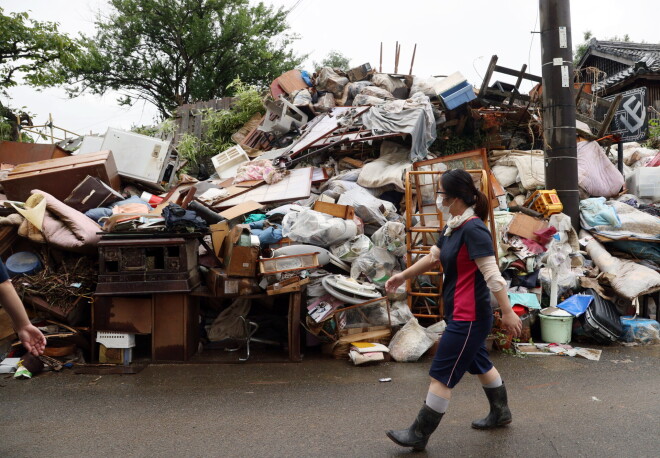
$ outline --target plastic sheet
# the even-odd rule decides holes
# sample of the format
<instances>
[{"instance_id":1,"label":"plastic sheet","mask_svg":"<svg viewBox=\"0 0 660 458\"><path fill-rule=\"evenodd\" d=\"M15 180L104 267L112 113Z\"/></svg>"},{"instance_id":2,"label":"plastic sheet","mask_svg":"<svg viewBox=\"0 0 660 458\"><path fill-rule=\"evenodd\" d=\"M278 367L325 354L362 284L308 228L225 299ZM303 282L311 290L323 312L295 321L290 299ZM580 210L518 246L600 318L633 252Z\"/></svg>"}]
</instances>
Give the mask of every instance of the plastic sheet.
<instances>
[{"instance_id":1,"label":"plastic sheet","mask_svg":"<svg viewBox=\"0 0 660 458\"><path fill-rule=\"evenodd\" d=\"M350 239L357 235L357 226L354 221L335 218L329 215L308 209L304 209L299 212L290 212L284 218L282 224L282 233L284 237L288 237L292 240L297 242L308 243L324 247L340 243Z\"/></svg>"},{"instance_id":2,"label":"plastic sheet","mask_svg":"<svg viewBox=\"0 0 660 458\"><path fill-rule=\"evenodd\" d=\"M370 237L375 246L383 248L395 256L402 256L406 254L406 244L405 225L397 222L387 222Z\"/></svg>"},{"instance_id":3,"label":"plastic sheet","mask_svg":"<svg viewBox=\"0 0 660 458\"><path fill-rule=\"evenodd\" d=\"M636 343L645 345L652 344L660 344L660 323L655 320L642 318L634 316L621 316L621 322L623 329L623 333L619 339L625 342Z\"/></svg>"},{"instance_id":4,"label":"plastic sheet","mask_svg":"<svg viewBox=\"0 0 660 458\"><path fill-rule=\"evenodd\" d=\"M395 361L402 362L412 362L416 361L434 344L435 340L418 322L417 318L412 318L396 333L389 344L390 354Z\"/></svg>"},{"instance_id":5,"label":"plastic sheet","mask_svg":"<svg viewBox=\"0 0 660 458\"><path fill-rule=\"evenodd\" d=\"M389 220L399 221L402 217L397 213L396 208L392 203L377 198L365 189L358 185L354 185L352 189L346 191L341 194L337 203L343 205L349 205L353 207L357 216L361 218L365 225L374 225L381 226Z\"/></svg>"}]
</instances>

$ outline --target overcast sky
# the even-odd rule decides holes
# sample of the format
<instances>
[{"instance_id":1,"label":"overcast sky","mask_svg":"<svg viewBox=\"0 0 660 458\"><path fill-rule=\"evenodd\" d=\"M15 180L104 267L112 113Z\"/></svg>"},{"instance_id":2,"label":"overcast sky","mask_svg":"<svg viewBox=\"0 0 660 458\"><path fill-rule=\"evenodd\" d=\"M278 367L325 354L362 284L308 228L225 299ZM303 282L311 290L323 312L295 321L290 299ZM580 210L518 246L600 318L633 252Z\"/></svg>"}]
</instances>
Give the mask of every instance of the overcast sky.
<instances>
[{"instance_id":1,"label":"overcast sky","mask_svg":"<svg viewBox=\"0 0 660 458\"><path fill-rule=\"evenodd\" d=\"M540 50L539 35L530 33L538 30L538 0L407 0L335 0L331 2L315 0L272 0L264 3L294 8L289 17L290 29L301 37L293 46L298 54L309 54L307 68L311 70L311 61L321 61L331 50L337 50L349 58L354 66L367 62L377 69L379 65L380 43L383 42L383 72L393 72L395 43L398 39L401 46L399 73L409 72L413 48L417 44L413 74L420 76L445 75L459 71L474 85L479 86L491 56L497 53L500 65L517 69L527 62L529 72L540 75ZM130 128L134 125L149 125L154 123L158 111L153 106L140 102L130 108L117 106L117 94L107 94L103 97L88 95L69 100L61 89L50 89L39 92L27 86L10 89L11 101L1 100L16 108L24 107L35 116L35 124L43 124L51 112L56 125L81 134L104 133L107 127ZM574 47L582 41L583 32L590 30L599 40L629 34L632 41L660 42L660 29L657 24L657 0L572 0L571 12ZM4 12L29 11L32 18L59 22L62 34L94 34L94 18L98 10L108 11L107 0L0 0Z\"/></svg>"}]
</instances>

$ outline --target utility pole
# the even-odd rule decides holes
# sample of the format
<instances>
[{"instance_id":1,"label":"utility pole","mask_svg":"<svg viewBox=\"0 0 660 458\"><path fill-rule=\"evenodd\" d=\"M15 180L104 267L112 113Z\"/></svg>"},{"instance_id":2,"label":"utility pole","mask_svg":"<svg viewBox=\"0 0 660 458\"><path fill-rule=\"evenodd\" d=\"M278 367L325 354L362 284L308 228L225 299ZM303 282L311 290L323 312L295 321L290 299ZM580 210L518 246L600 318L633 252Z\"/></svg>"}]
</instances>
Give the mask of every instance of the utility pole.
<instances>
[{"instance_id":1,"label":"utility pole","mask_svg":"<svg viewBox=\"0 0 660 458\"><path fill-rule=\"evenodd\" d=\"M576 110L573 83L573 68L570 11L570 0L539 0L541 35L542 82L543 88L543 122L546 189L556 189L564 208L564 213L570 216L574 228L579 231L579 200L576 131Z\"/></svg>"}]
</instances>

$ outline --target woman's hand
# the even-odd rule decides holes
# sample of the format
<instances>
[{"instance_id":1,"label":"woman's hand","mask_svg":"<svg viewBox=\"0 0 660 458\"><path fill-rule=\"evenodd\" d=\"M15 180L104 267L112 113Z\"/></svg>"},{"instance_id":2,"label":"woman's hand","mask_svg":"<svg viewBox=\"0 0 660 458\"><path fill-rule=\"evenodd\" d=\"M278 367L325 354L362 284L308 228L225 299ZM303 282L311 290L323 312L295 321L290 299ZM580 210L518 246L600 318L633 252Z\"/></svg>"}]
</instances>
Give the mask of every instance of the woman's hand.
<instances>
[{"instance_id":1,"label":"woman's hand","mask_svg":"<svg viewBox=\"0 0 660 458\"><path fill-rule=\"evenodd\" d=\"M30 324L17 331L18 336L21 342L27 351L36 356L43 354L46 344L46 340L42 332L32 324Z\"/></svg>"},{"instance_id":2,"label":"woman's hand","mask_svg":"<svg viewBox=\"0 0 660 458\"><path fill-rule=\"evenodd\" d=\"M522 322L520 318L514 311L510 309L506 312L503 312L502 317L502 321L501 326L508 331L515 337L519 337L522 331Z\"/></svg>"},{"instance_id":3,"label":"woman's hand","mask_svg":"<svg viewBox=\"0 0 660 458\"><path fill-rule=\"evenodd\" d=\"M399 286L403 284L405 280L403 273L398 273L388 279L385 285L385 289L388 294L395 293Z\"/></svg>"}]
</instances>

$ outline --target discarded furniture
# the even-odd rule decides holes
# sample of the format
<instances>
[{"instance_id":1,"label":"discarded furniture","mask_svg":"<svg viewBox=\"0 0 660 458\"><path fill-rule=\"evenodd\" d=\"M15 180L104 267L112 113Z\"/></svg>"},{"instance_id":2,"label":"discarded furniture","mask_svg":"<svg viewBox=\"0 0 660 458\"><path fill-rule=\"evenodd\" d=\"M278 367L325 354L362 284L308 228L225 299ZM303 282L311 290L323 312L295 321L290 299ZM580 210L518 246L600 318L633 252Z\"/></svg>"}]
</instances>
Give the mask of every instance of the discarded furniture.
<instances>
[{"instance_id":1,"label":"discarded furniture","mask_svg":"<svg viewBox=\"0 0 660 458\"><path fill-rule=\"evenodd\" d=\"M110 331L151 336L151 359L155 361L186 361L197 351L199 314L198 305L198 298L186 293L167 293L161 294L126 296L95 296L92 309L92 339L96 338L96 331ZM96 360L96 345L93 341L92 360Z\"/></svg>"},{"instance_id":2,"label":"discarded furniture","mask_svg":"<svg viewBox=\"0 0 660 458\"><path fill-rule=\"evenodd\" d=\"M542 78L525 72L527 68L526 63L522 67L520 71L497 65L498 55L493 55L483 80L482 85L479 91L478 98L490 104L503 107L512 107L517 101L521 104L530 104L535 102L535 98L525 94L521 94L518 90L523 80L528 80L537 83L542 83ZM500 83L499 85L495 84L494 87L489 87L490 81L494 73L499 73L517 77L516 83L512 86L510 85L504 86Z\"/></svg>"},{"instance_id":3,"label":"discarded furniture","mask_svg":"<svg viewBox=\"0 0 660 458\"><path fill-rule=\"evenodd\" d=\"M7 141L0 141L0 163L15 165L52 159L66 157L71 155L59 146L52 144L27 143Z\"/></svg>"},{"instance_id":4,"label":"discarded furniture","mask_svg":"<svg viewBox=\"0 0 660 458\"><path fill-rule=\"evenodd\" d=\"M294 129L296 129L307 123L308 116L297 107L280 96L280 99L276 102L270 100L265 102L267 112L262 123L257 129L261 131L274 133L277 135L283 135Z\"/></svg>"},{"instance_id":5,"label":"discarded furniture","mask_svg":"<svg viewBox=\"0 0 660 458\"><path fill-rule=\"evenodd\" d=\"M168 292L190 292L201 283L197 262L199 242L196 235L181 235L161 237L147 236L140 237L132 234L128 236L108 235L104 236L99 243L99 276L96 295L142 294Z\"/></svg>"},{"instance_id":6,"label":"discarded furniture","mask_svg":"<svg viewBox=\"0 0 660 458\"><path fill-rule=\"evenodd\" d=\"M586 83L582 83L577 92L575 101L576 105L576 119L588 125L590 129L596 132L595 136L587 136L587 140L595 140L603 138L609 129L613 119L623 97L623 94L619 94L611 101L583 91ZM601 122L596 119L597 115L605 110L605 114Z\"/></svg>"},{"instance_id":7,"label":"discarded furniture","mask_svg":"<svg viewBox=\"0 0 660 458\"><path fill-rule=\"evenodd\" d=\"M120 180L112 151L102 151L81 156L70 156L23 164L14 168L2 182L8 200L24 201L30 196L30 192L34 189L45 191L61 201L67 198L73 189L88 176L96 177L115 190L120 190Z\"/></svg>"},{"instance_id":8,"label":"discarded furniture","mask_svg":"<svg viewBox=\"0 0 660 458\"><path fill-rule=\"evenodd\" d=\"M175 182L179 163L178 154L175 150L171 149L169 140L162 140L132 132L128 132L113 128L108 128L101 149L113 151L118 172L122 176L143 182L153 186L169 185Z\"/></svg>"}]
</instances>

